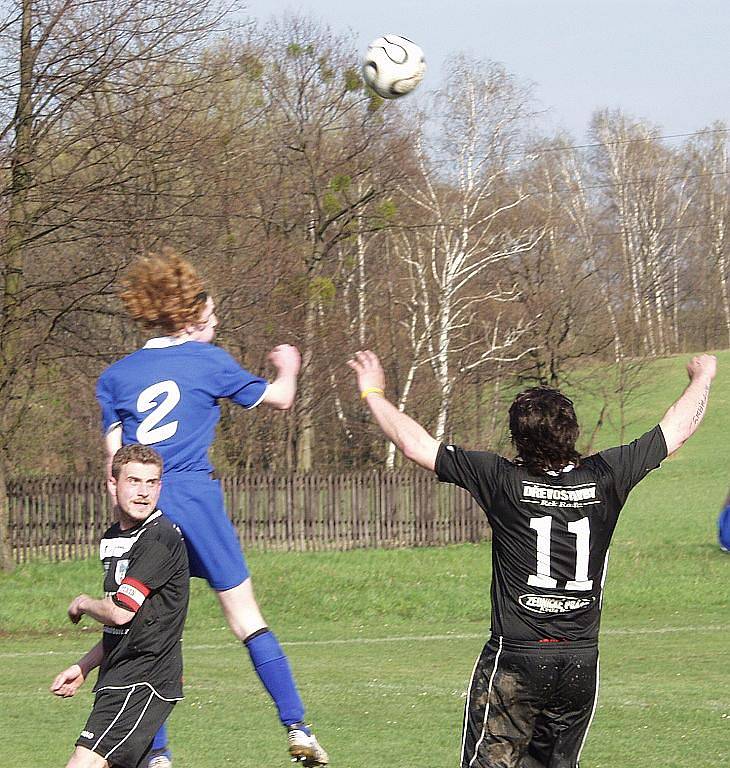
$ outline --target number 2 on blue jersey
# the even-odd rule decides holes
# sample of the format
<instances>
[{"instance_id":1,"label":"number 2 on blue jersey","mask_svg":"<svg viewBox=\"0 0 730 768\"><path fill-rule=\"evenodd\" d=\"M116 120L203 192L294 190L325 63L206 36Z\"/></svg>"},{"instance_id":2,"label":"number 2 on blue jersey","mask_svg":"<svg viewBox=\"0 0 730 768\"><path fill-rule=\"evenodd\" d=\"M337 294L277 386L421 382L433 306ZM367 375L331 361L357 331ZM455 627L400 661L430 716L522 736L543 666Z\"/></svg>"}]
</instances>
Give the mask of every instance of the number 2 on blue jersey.
<instances>
[{"instance_id":1,"label":"number 2 on blue jersey","mask_svg":"<svg viewBox=\"0 0 730 768\"><path fill-rule=\"evenodd\" d=\"M136 432L137 441L144 445L149 445L169 439L176 433L179 421L175 420L164 424L159 424L171 412L180 401L181 397L180 389L174 380L165 380L154 384L144 389L138 396L136 407L139 413L145 413L151 411L138 426Z\"/></svg>"}]
</instances>

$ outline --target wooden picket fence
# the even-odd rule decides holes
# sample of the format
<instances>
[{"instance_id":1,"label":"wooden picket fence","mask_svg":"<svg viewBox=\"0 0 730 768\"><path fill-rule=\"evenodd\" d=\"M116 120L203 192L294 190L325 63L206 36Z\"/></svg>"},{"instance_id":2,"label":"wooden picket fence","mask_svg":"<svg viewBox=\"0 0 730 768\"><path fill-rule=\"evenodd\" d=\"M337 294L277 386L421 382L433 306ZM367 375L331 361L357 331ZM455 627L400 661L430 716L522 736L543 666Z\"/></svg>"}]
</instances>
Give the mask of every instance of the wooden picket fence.
<instances>
[{"instance_id":1,"label":"wooden picket fence","mask_svg":"<svg viewBox=\"0 0 730 768\"><path fill-rule=\"evenodd\" d=\"M222 478L226 505L244 548L284 550L344 550L367 547L415 547L479 541L489 537L489 529L482 511L467 493L450 485L439 483L432 474L416 472L372 472L346 474L258 475ZM37 478L8 481L9 525L10 545L18 563L41 556L55 560L96 556L99 538L111 522L112 512L104 484L96 478Z\"/></svg>"}]
</instances>

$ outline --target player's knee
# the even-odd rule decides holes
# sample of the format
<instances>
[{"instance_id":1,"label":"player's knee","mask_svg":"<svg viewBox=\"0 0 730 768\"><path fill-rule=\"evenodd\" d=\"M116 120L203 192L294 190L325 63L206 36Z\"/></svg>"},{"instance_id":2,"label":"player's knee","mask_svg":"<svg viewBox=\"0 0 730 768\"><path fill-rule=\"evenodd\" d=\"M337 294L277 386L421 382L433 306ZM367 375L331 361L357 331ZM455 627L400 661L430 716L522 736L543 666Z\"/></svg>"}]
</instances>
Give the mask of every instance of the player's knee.
<instances>
[{"instance_id":1,"label":"player's knee","mask_svg":"<svg viewBox=\"0 0 730 768\"><path fill-rule=\"evenodd\" d=\"M266 622L258 611L257 612L252 614L227 614L228 623L231 630L238 640L245 642L248 638L256 633L267 629Z\"/></svg>"},{"instance_id":2,"label":"player's knee","mask_svg":"<svg viewBox=\"0 0 730 768\"><path fill-rule=\"evenodd\" d=\"M232 589L226 593L218 593L229 626L237 639L243 641L250 635L266 626L266 622L250 589L244 589L236 588L235 594Z\"/></svg>"}]
</instances>

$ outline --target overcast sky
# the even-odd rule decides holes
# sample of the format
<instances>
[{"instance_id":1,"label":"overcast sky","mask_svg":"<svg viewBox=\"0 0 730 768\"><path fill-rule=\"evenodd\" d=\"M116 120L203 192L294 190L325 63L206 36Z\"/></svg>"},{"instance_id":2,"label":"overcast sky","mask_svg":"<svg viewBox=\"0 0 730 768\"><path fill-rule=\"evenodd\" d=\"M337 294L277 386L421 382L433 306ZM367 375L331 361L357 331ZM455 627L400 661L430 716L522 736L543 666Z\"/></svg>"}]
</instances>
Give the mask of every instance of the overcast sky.
<instances>
[{"instance_id":1,"label":"overcast sky","mask_svg":"<svg viewBox=\"0 0 730 768\"><path fill-rule=\"evenodd\" d=\"M524 83L534 83L535 106L548 111L541 121L547 131L561 126L583 140L592 114L598 107L621 108L632 116L645 118L659 125L663 134L682 134L699 130L718 119L730 124L730 1L718 0L448 0L248 0L249 15L262 20L287 11L298 12L324 22L335 31L353 31L362 51L370 40L384 33L399 33L415 41L424 49L429 70L421 88L438 87L444 60L455 51L501 62Z\"/></svg>"}]
</instances>

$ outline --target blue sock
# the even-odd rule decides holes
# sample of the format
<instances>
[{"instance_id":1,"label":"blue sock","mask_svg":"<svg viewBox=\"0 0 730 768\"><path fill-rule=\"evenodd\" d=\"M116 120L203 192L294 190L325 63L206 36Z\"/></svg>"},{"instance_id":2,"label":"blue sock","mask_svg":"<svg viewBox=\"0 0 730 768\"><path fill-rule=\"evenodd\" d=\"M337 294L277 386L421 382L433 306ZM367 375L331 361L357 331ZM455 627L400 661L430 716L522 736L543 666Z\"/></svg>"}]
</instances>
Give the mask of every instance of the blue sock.
<instances>
[{"instance_id":1,"label":"blue sock","mask_svg":"<svg viewBox=\"0 0 730 768\"><path fill-rule=\"evenodd\" d=\"M244 642L248 650L253 665L264 686L275 703L282 724L289 725L303 721L304 715L304 707L297 690L287 658L273 632L266 627L249 636Z\"/></svg>"},{"instance_id":2,"label":"blue sock","mask_svg":"<svg viewBox=\"0 0 730 768\"><path fill-rule=\"evenodd\" d=\"M166 725L167 724L163 724L160 728L155 735L152 746L152 752L163 750L167 748L168 740Z\"/></svg>"}]
</instances>

